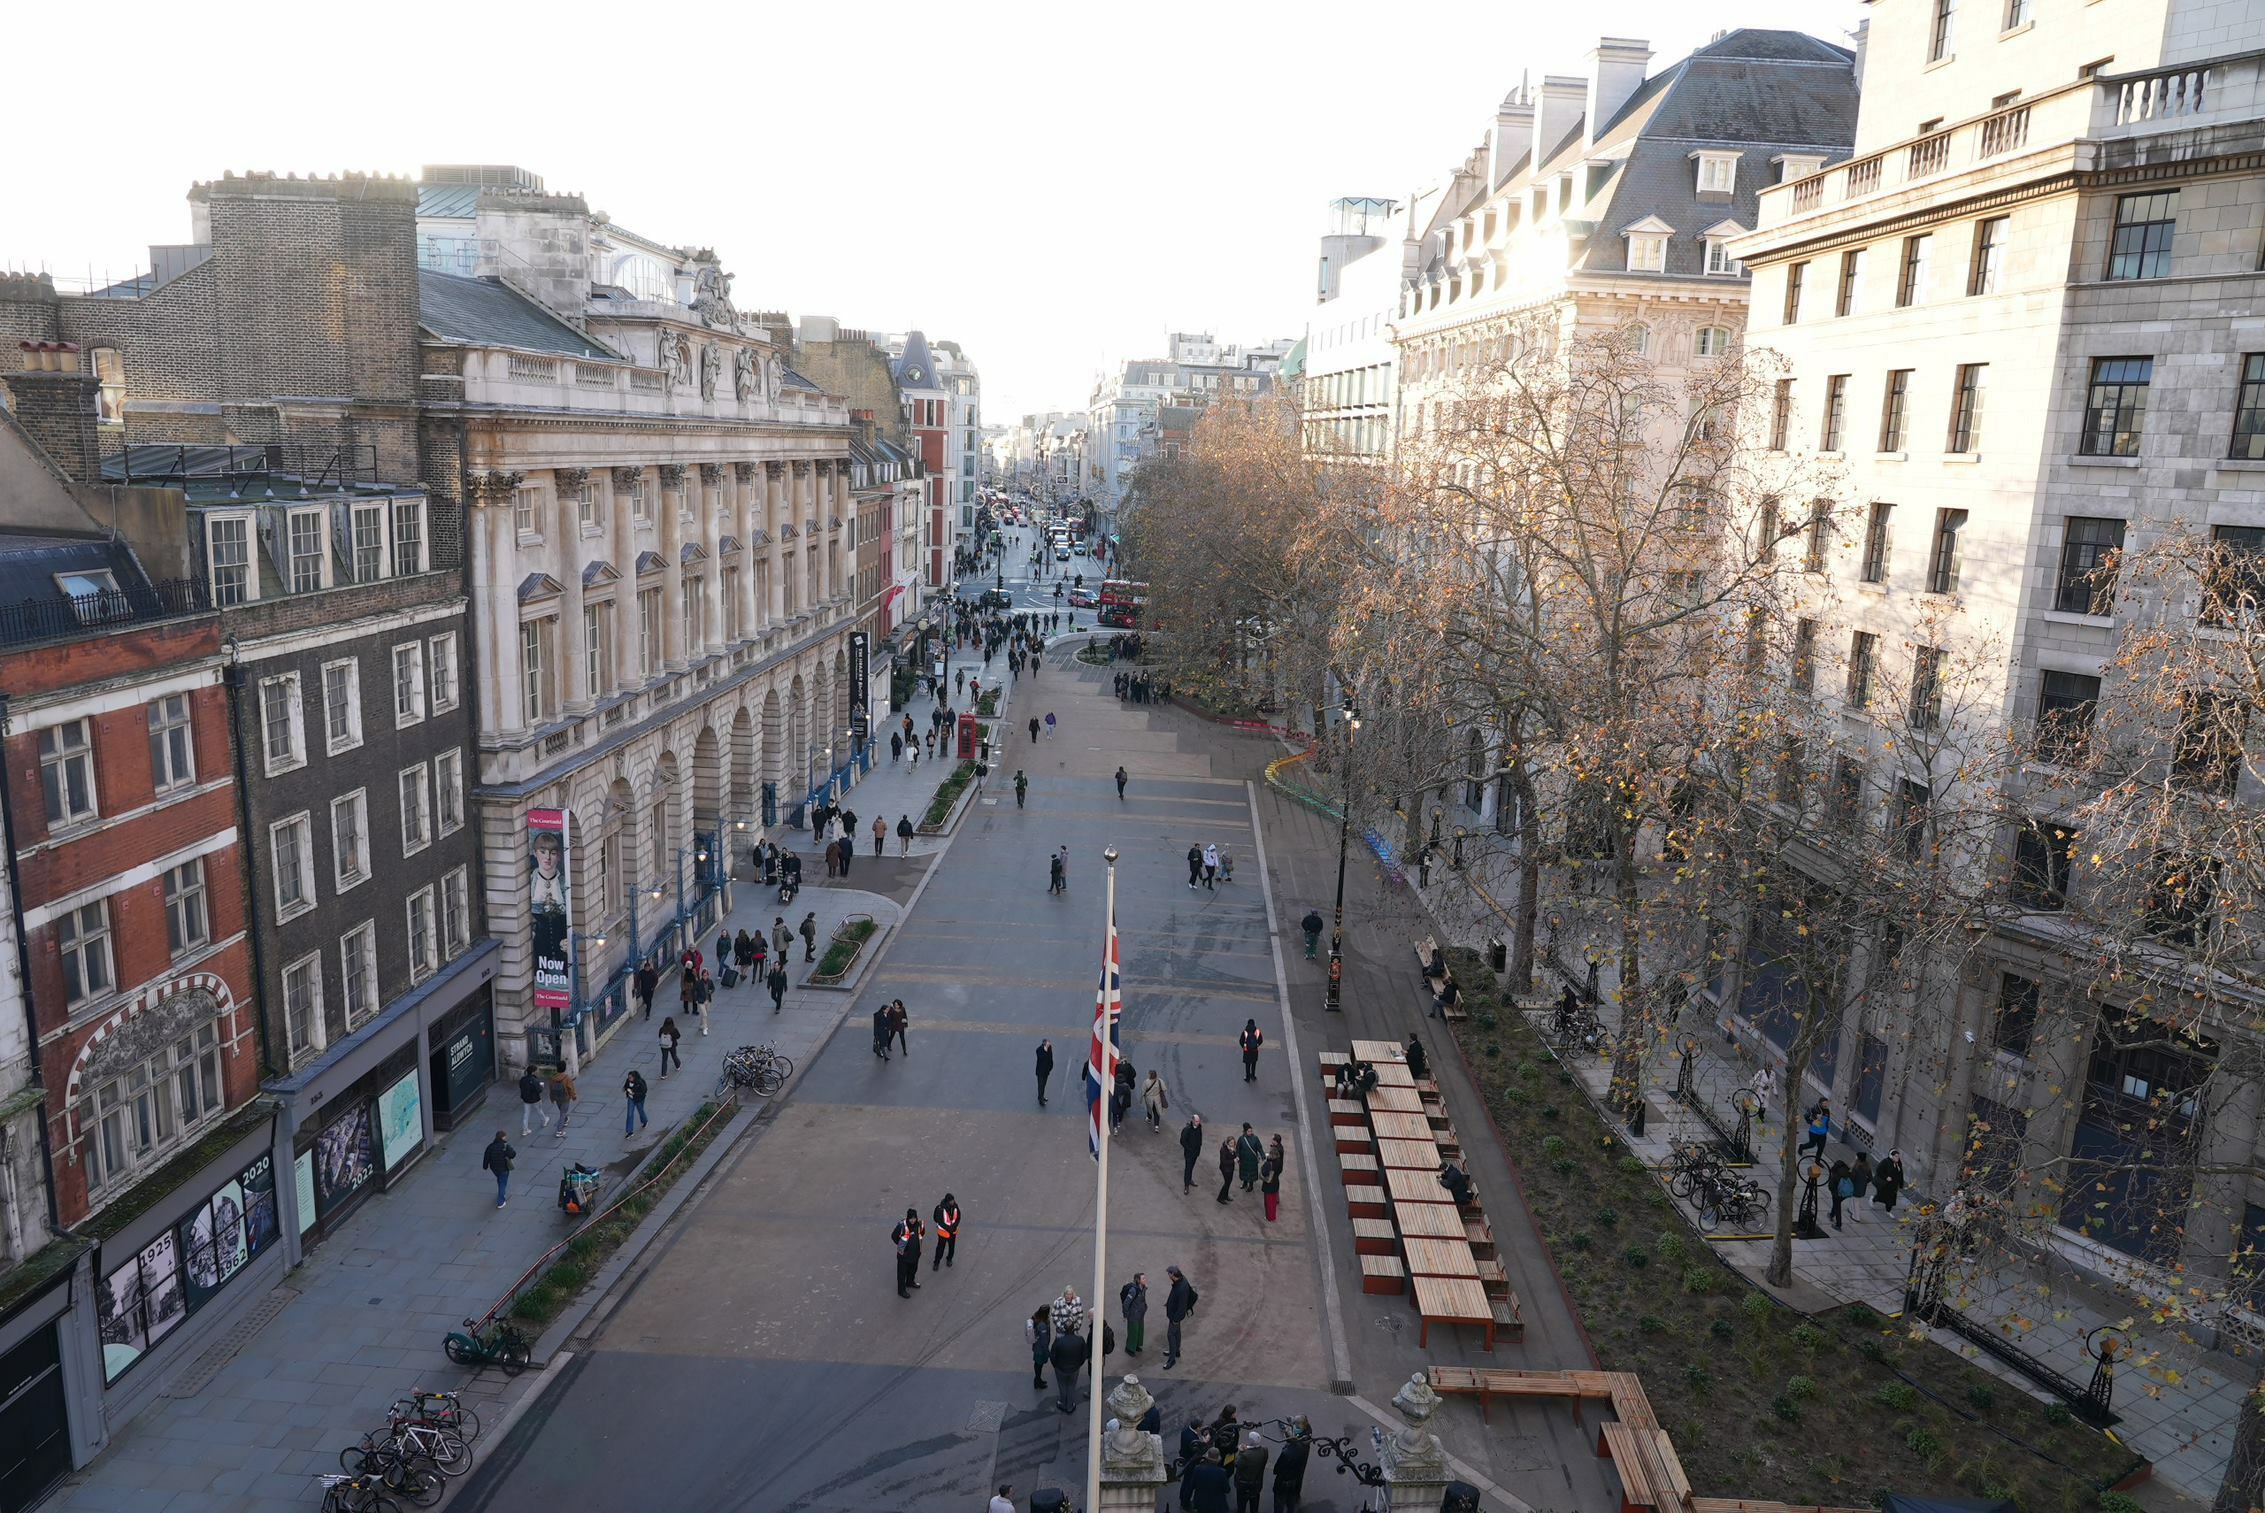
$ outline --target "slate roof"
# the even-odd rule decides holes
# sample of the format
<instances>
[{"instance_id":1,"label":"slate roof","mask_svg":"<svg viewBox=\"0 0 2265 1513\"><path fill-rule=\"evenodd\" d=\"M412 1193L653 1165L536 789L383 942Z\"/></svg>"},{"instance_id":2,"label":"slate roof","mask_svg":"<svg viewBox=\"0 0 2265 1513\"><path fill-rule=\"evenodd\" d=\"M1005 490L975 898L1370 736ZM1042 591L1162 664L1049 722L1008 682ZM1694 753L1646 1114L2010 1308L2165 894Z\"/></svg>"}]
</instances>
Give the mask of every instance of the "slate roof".
<instances>
[{"instance_id":1,"label":"slate roof","mask_svg":"<svg viewBox=\"0 0 2265 1513\"><path fill-rule=\"evenodd\" d=\"M619 355L594 342L497 280L466 277L422 269L418 271L421 325L441 340L479 346L495 346L597 360L620 360Z\"/></svg>"},{"instance_id":2,"label":"slate roof","mask_svg":"<svg viewBox=\"0 0 2265 1513\"><path fill-rule=\"evenodd\" d=\"M419 183L416 215L421 219L458 219L471 220L475 218L477 201L483 188L477 185L439 184Z\"/></svg>"},{"instance_id":3,"label":"slate roof","mask_svg":"<svg viewBox=\"0 0 2265 1513\"><path fill-rule=\"evenodd\" d=\"M820 393L820 387L790 367L782 367L781 385L782 389L794 389Z\"/></svg>"},{"instance_id":4,"label":"slate roof","mask_svg":"<svg viewBox=\"0 0 2265 1513\"><path fill-rule=\"evenodd\" d=\"M110 572L119 589L131 596L148 588L147 580L132 552L122 542L109 539L0 534L0 606L65 603L69 597L55 580L57 574Z\"/></svg>"},{"instance_id":5,"label":"slate roof","mask_svg":"<svg viewBox=\"0 0 2265 1513\"><path fill-rule=\"evenodd\" d=\"M937 380L937 365L923 332L916 330L908 333L903 354L892 363L892 375L904 386L919 389L936 389L942 387Z\"/></svg>"}]
</instances>

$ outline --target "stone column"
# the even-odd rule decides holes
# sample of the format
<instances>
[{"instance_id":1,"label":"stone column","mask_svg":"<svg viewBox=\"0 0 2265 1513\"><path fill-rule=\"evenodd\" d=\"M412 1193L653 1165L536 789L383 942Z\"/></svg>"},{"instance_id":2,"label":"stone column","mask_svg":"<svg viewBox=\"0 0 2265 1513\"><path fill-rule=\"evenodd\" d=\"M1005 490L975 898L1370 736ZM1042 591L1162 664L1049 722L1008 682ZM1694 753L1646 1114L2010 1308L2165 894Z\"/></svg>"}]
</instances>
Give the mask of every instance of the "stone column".
<instances>
[{"instance_id":1,"label":"stone column","mask_svg":"<svg viewBox=\"0 0 2265 1513\"><path fill-rule=\"evenodd\" d=\"M557 641L561 662L559 682L562 711L578 714L588 711L594 690L590 686L584 622L585 601L583 567L593 554L581 538L579 520L550 533L549 570L561 585L561 604Z\"/></svg>"},{"instance_id":2,"label":"stone column","mask_svg":"<svg viewBox=\"0 0 2265 1513\"><path fill-rule=\"evenodd\" d=\"M833 580L829 592L836 597L843 597L850 593L855 570L848 523L855 519L856 503L850 491L850 468L845 460L835 459L833 472L834 486L833 514L841 523L841 528L833 531L829 538L833 543Z\"/></svg>"},{"instance_id":3,"label":"stone column","mask_svg":"<svg viewBox=\"0 0 2265 1513\"><path fill-rule=\"evenodd\" d=\"M740 615L745 636L754 637L767 627L767 606L758 595L757 585L761 576L757 565L767 558L767 549L756 545L756 531L764 527L763 489L759 464L748 462L733 463L736 530L742 542L740 593L741 597Z\"/></svg>"},{"instance_id":4,"label":"stone column","mask_svg":"<svg viewBox=\"0 0 2265 1513\"><path fill-rule=\"evenodd\" d=\"M1105 1431L1101 1455L1100 1499L1095 1513L1153 1513L1158 1495L1167 1480L1167 1462L1161 1435L1134 1428L1151 1409L1154 1400L1133 1375L1126 1375L1106 1397L1105 1406L1116 1427Z\"/></svg>"},{"instance_id":5,"label":"stone column","mask_svg":"<svg viewBox=\"0 0 2265 1513\"><path fill-rule=\"evenodd\" d=\"M704 585L707 601L705 614L710 646L722 646L726 643L723 592L722 515L727 506L726 468L721 464L704 463L699 465L699 535L708 559L707 575Z\"/></svg>"},{"instance_id":6,"label":"stone column","mask_svg":"<svg viewBox=\"0 0 2265 1513\"><path fill-rule=\"evenodd\" d=\"M624 586L616 598L622 607L617 614L616 655L620 687L627 689L641 688L647 679L640 668L638 649L640 621L635 525L628 504L628 494L643 470L632 467L614 467L597 486L606 490L603 517L611 544L611 558Z\"/></svg>"},{"instance_id":7,"label":"stone column","mask_svg":"<svg viewBox=\"0 0 2265 1513\"><path fill-rule=\"evenodd\" d=\"M523 673L520 658L517 587L519 579L515 531L510 509L492 502L475 490L471 500L474 510L475 575L481 597L481 622L484 630L482 656L484 677L495 691L490 709L495 717L488 728L501 733L526 729Z\"/></svg>"},{"instance_id":8,"label":"stone column","mask_svg":"<svg viewBox=\"0 0 2265 1513\"><path fill-rule=\"evenodd\" d=\"M661 496L657 502L661 541L665 661L671 670L681 669L691 654L684 637L683 596L686 591L682 571L683 523L680 511L671 494L684 485L686 469L680 464L662 464L658 469Z\"/></svg>"},{"instance_id":9,"label":"stone column","mask_svg":"<svg viewBox=\"0 0 2265 1513\"><path fill-rule=\"evenodd\" d=\"M1407 1421L1385 1444L1380 1464L1392 1509L1438 1510L1449 1480L1444 1449L1437 1436L1425 1427L1439 1402L1423 1373L1416 1373L1393 1399L1393 1405Z\"/></svg>"},{"instance_id":10,"label":"stone column","mask_svg":"<svg viewBox=\"0 0 2265 1513\"><path fill-rule=\"evenodd\" d=\"M2228 1043L2204 1096L2216 1095L2218 1105L2209 1111L2207 1127L2200 1132L2201 1160L2210 1170L2197 1177L2184 1242L2184 1262L2200 1275L2226 1279L2231 1254L2240 1240L2248 1186L2246 1171L2255 1165L2260 1105L2258 1054L2239 1040Z\"/></svg>"},{"instance_id":11,"label":"stone column","mask_svg":"<svg viewBox=\"0 0 2265 1513\"><path fill-rule=\"evenodd\" d=\"M804 610L814 609L820 597L817 570L817 555L822 548L822 523L818 518L816 465L813 461L804 460L795 462L795 514L801 525L798 561L800 576L797 587Z\"/></svg>"}]
</instances>

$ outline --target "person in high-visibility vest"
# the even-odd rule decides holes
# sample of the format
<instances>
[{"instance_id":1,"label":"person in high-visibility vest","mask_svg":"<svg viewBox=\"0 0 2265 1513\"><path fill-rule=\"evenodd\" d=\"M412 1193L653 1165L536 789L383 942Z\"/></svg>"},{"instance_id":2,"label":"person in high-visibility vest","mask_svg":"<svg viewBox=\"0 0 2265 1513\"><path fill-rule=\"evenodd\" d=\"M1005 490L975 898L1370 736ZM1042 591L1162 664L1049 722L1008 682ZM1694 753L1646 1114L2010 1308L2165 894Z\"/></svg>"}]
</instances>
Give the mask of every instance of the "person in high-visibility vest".
<instances>
[{"instance_id":1,"label":"person in high-visibility vest","mask_svg":"<svg viewBox=\"0 0 2265 1513\"><path fill-rule=\"evenodd\" d=\"M960 1209L953 1194L947 1192L932 1212L935 1240L931 1270L952 1264L956 1253L956 1237L960 1222Z\"/></svg>"}]
</instances>

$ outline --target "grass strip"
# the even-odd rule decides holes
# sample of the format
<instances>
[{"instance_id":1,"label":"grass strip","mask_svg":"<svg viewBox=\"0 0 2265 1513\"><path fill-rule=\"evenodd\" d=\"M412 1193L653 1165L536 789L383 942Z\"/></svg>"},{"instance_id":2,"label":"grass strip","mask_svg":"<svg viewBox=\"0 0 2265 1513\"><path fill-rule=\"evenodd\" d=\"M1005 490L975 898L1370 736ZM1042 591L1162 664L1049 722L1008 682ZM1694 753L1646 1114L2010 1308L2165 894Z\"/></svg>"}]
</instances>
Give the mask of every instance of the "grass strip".
<instances>
[{"instance_id":1,"label":"grass strip","mask_svg":"<svg viewBox=\"0 0 2265 1513\"><path fill-rule=\"evenodd\" d=\"M836 930L813 975L813 980L837 981L845 975L862 947L877 931L877 923L870 918L861 916L847 921Z\"/></svg>"},{"instance_id":2,"label":"grass strip","mask_svg":"<svg viewBox=\"0 0 2265 1513\"><path fill-rule=\"evenodd\" d=\"M929 829L941 826L949 815L959 796L974 779L976 765L968 759L958 763L953 771L939 786L925 812L920 828Z\"/></svg>"}]
</instances>

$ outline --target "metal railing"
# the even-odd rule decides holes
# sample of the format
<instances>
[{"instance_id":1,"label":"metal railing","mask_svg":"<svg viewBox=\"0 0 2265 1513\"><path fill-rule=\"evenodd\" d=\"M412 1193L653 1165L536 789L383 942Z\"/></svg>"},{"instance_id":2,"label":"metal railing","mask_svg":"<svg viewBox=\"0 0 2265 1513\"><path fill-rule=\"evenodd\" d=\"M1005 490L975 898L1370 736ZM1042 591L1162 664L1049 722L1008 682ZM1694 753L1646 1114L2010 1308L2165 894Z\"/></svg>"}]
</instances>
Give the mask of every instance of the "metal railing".
<instances>
[{"instance_id":1,"label":"metal railing","mask_svg":"<svg viewBox=\"0 0 2265 1513\"><path fill-rule=\"evenodd\" d=\"M102 630L209 611L213 608L208 583L198 579L179 579L64 598L23 601L13 605L0 605L0 646L75 637Z\"/></svg>"}]
</instances>

